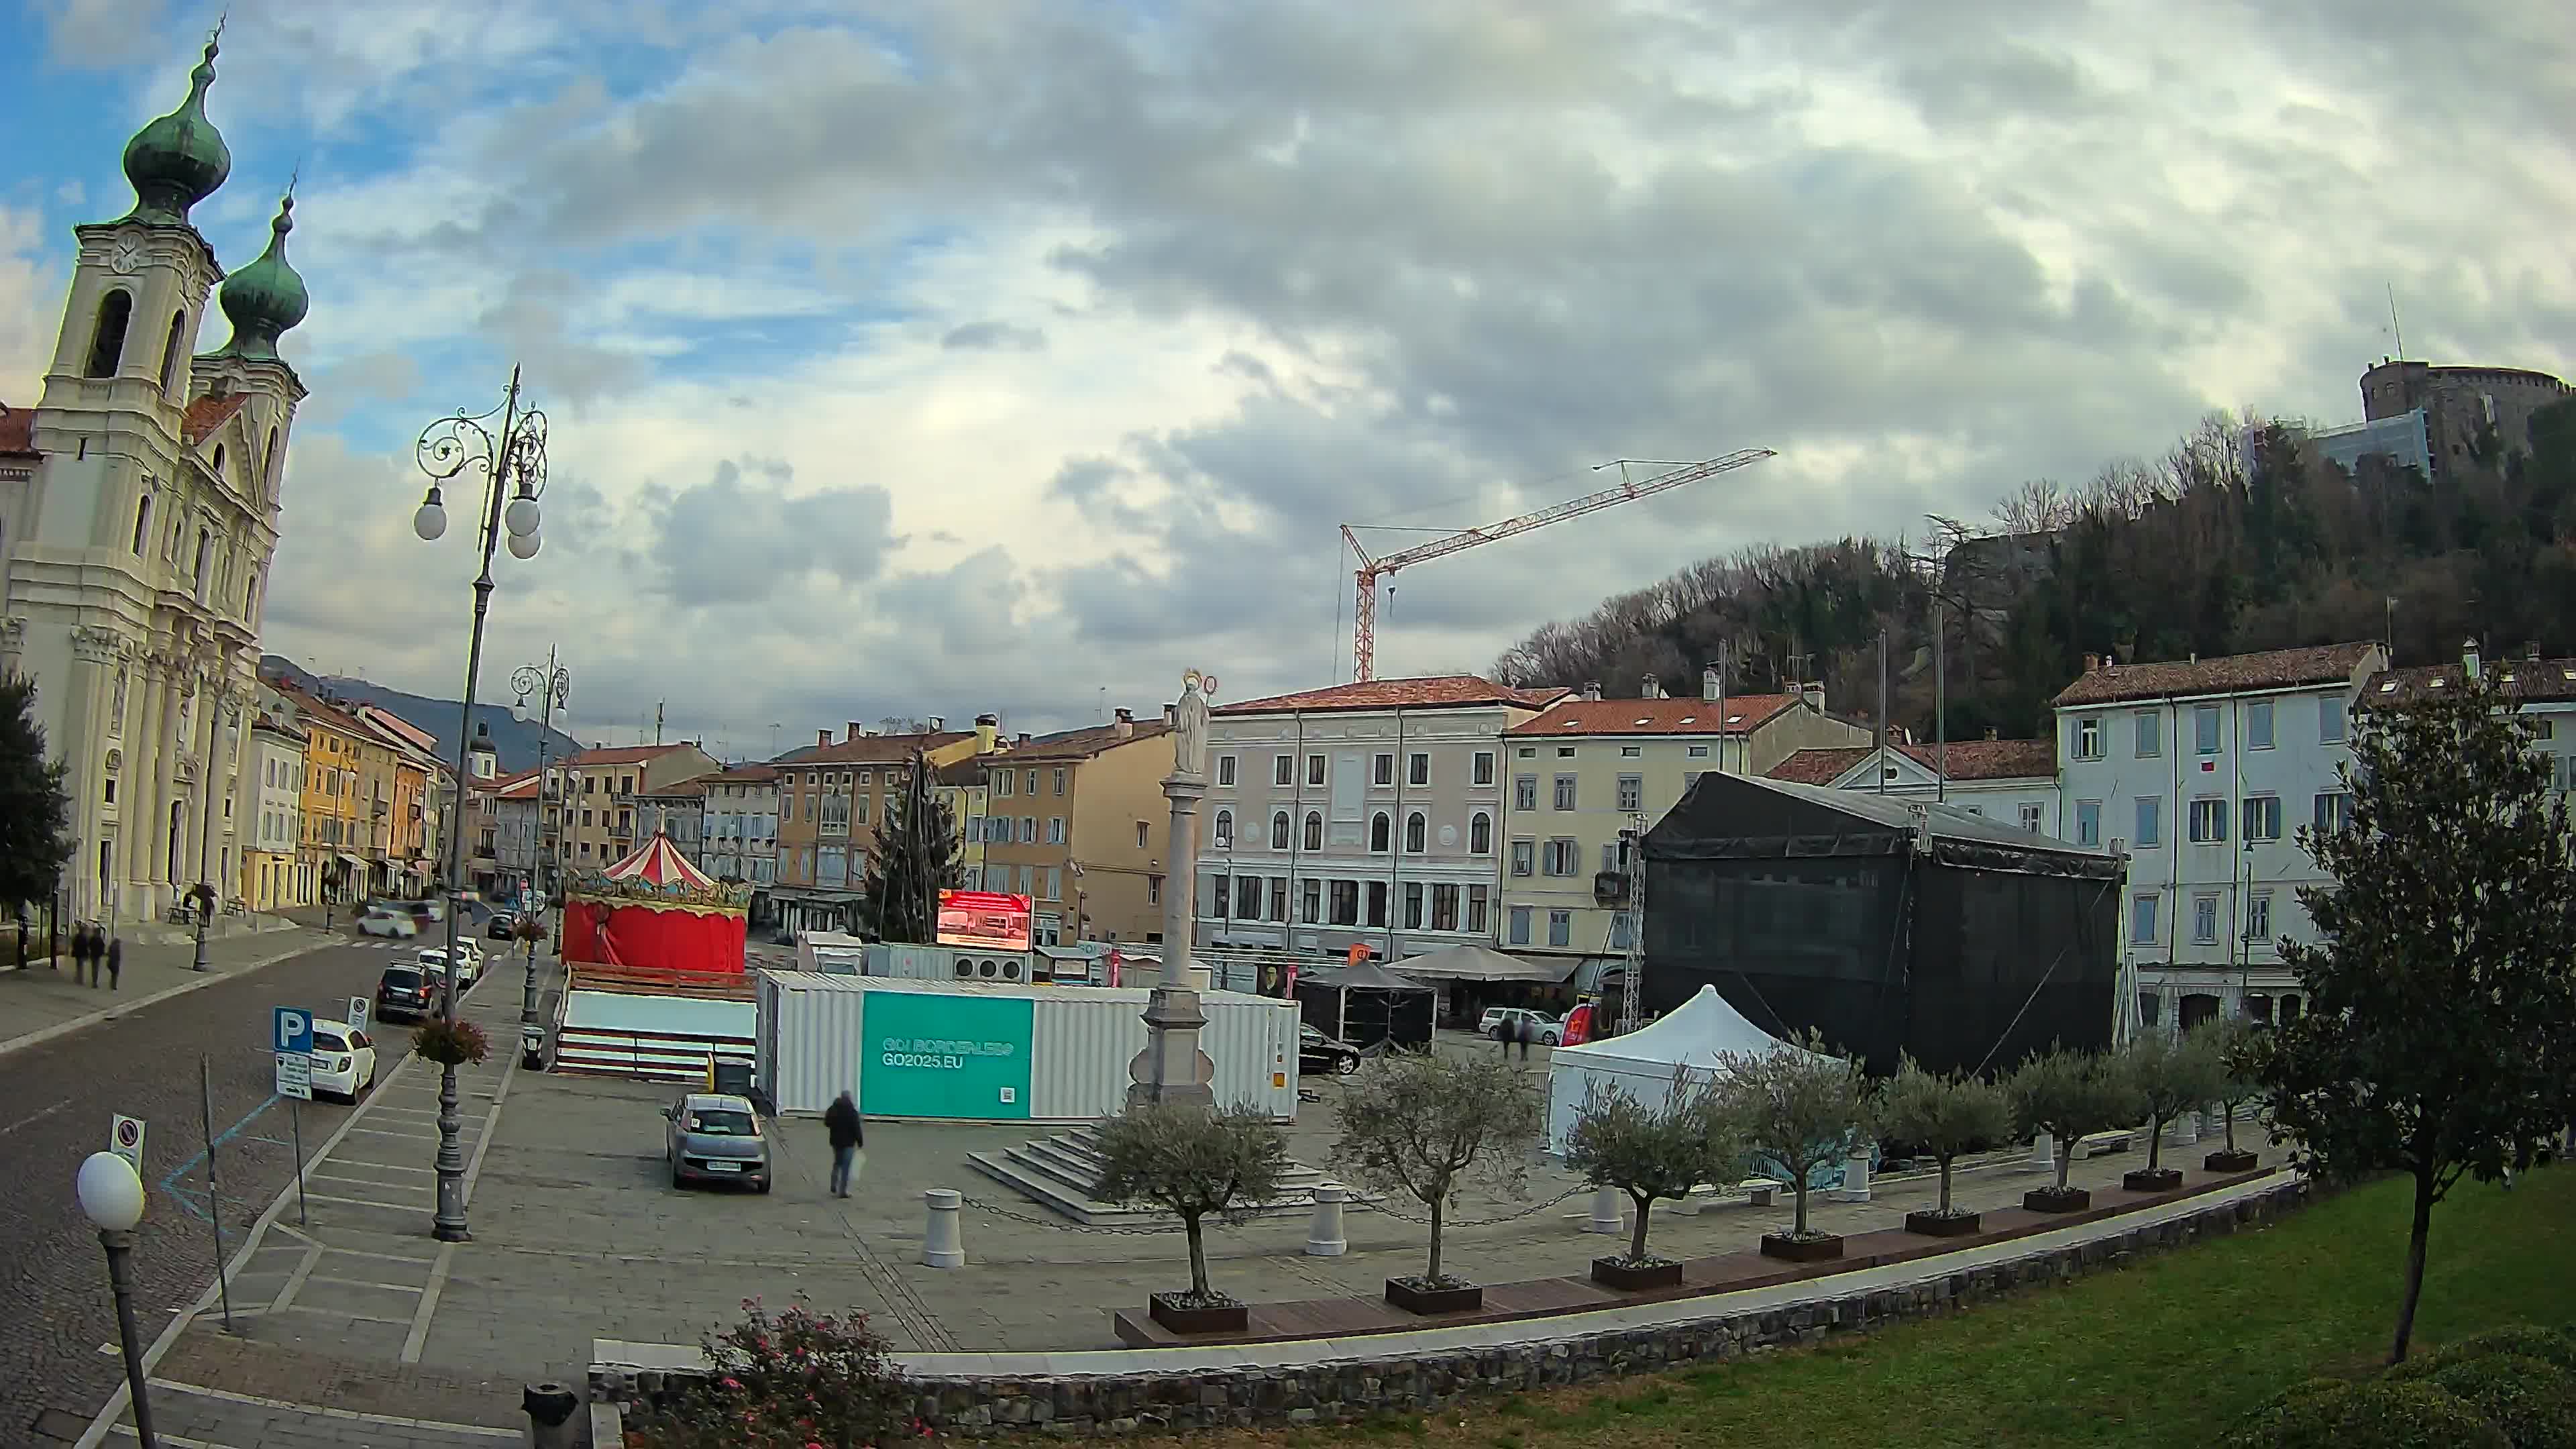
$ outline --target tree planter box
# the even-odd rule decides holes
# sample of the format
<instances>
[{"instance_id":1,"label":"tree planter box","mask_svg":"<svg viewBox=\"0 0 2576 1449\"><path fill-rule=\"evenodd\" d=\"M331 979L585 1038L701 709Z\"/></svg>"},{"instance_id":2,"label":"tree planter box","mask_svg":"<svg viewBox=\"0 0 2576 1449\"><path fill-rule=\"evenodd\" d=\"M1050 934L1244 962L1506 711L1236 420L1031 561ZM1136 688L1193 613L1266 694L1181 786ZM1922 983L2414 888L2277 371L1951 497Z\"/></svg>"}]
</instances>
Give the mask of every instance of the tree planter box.
<instances>
[{"instance_id":1,"label":"tree planter box","mask_svg":"<svg viewBox=\"0 0 2576 1449\"><path fill-rule=\"evenodd\" d=\"M2204 1170L2220 1173L2230 1173L2250 1171L2260 1165L2254 1152L2242 1149L2230 1150L2223 1149L2207 1155L2204 1160Z\"/></svg>"},{"instance_id":2,"label":"tree planter box","mask_svg":"<svg viewBox=\"0 0 2576 1449\"><path fill-rule=\"evenodd\" d=\"M2122 1185L2125 1190L2133 1192L2165 1192L2180 1187L2183 1173L2177 1168L2159 1167L2152 1169L2136 1169L2123 1174Z\"/></svg>"},{"instance_id":3,"label":"tree planter box","mask_svg":"<svg viewBox=\"0 0 2576 1449\"><path fill-rule=\"evenodd\" d=\"M1980 1215L1976 1213L1945 1215L1930 1211L1908 1212L1905 1222L1906 1231L1922 1235L1941 1237L1967 1236L1976 1234L1980 1227Z\"/></svg>"},{"instance_id":4,"label":"tree planter box","mask_svg":"<svg viewBox=\"0 0 2576 1449\"><path fill-rule=\"evenodd\" d=\"M1425 1285L1418 1280L1398 1277L1384 1280L1384 1300L1393 1306L1415 1314L1435 1314L1471 1311L1482 1307L1482 1287L1473 1284Z\"/></svg>"},{"instance_id":5,"label":"tree planter box","mask_svg":"<svg viewBox=\"0 0 2576 1449\"><path fill-rule=\"evenodd\" d=\"M1597 1257L1591 1261L1591 1280L1603 1286L1629 1292L1679 1287L1683 1280L1683 1265L1678 1261L1632 1264L1615 1257Z\"/></svg>"},{"instance_id":6,"label":"tree planter box","mask_svg":"<svg viewBox=\"0 0 2576 1449\"><path fill-rule=\"evenodd\" d=\"M2088 1210L2091 1204L2089 1190L2070 1187L2065 1189L2046 1188L2029 1191L2024 1195L2023 1206L2026 1211L2038 1213L2067 1213Z\"/></svg>"},{"instance_id":7,"label":"tree planter box","mask_svg":"<svg viewBox=\"0 0 2576 1449\"><path fill-rule=\"evenodd\" d=\"M1184 1302L1188 1295L1157 1293L1149 1297L1149 1313L1152 1320L1172 1332L1182 1334L1248 1331L1248 1305L1240 1303L1204 1304Z\"/></svg>"},{"instance_id":8,"label":"tree planter box","mask_svg":"<svg viewBox=\"0 0 2576 1449\"><path fill-rule=\"evenodd\" d=\"M1762 1255L1786 1261L1804 1263L1840 1259L1843 1251L1843 1239L1837 1234L1800 1239L1777 1233L1762 1235L1759 1251Z\"/></svg>"}]
</instances>

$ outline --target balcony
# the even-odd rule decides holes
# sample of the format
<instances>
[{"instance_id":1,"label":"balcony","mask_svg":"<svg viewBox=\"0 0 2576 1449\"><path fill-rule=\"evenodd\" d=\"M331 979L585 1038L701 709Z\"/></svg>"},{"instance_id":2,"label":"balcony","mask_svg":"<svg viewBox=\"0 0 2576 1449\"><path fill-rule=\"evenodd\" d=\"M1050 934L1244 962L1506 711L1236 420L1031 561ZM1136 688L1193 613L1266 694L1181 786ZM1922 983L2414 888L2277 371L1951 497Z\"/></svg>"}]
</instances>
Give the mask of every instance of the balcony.
<instances>
[{"instance_id":1,"label":"balcony","mask_svg":"<svg viewBox=\"0 0 2576 1449\"><path fill-rule=\"evenodd\" d=\"M620 841L631 841L634 835L634 827L630 824L618 824L607 827L607 833L613 839Z\"/></svg>"},{"instance_id":2,"label":"balcony","mask_svg":"<svg viewBox=\"0 0 2576 1449\"><path fill-rule=\"evenodd\" d=\"M1595 873L1593 883L1596 904L1604 906L1626 905L1630 898L1630 881L1627 872L1614 870Z\"/></svg>"}]
</instances>

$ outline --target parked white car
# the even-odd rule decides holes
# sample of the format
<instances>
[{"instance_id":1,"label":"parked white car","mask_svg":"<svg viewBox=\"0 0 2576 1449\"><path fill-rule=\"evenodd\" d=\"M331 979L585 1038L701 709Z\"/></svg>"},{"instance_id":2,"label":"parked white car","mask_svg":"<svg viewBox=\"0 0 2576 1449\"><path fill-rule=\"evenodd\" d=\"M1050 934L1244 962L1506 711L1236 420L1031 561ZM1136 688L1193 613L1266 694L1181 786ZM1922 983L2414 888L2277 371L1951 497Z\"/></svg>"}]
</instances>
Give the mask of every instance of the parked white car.
<instances>
[{"instance_id":1,"label":"parked white car","mask_svg":"<svg viewBox=\"0 0 2576 1449\"><path fill-rule=\"evenodd\" d=\"M394 911L377 908L368 910L359 920L358 929L362 935L399 939L413 939L420 933L417 921L408 911Z\"/></svg>"},{"instance_id":2,"label":"parked white car","mask_svg":"<svg viewBox=\"0 0 2576 1449\"><path fill-rule=\"evenodd\" d=\"M470 989L479 974L481 963L480 952L470 952L460 949L457 956L456 986L460 993ZM416 960L425 971L444 972L448 969L449 954L443 946L420 949L416 954Z\"/></svg>"},{"instance_id":3,"label":"parked white car","mask_svg":"<svg viewBox=\"0 0 2576 1449\"><path fill-rule=\"evenodd\" d=\"M1525 1022L1529 1028L1529 1039L1536 1044L1553 1048L1562 1041L1563 1025L1561 1018L1531 1009L1521 1008L1490 1007L1480 1017L1478 1031L1481 1036L1492 1037L1504 1022L1509 1021L1517 1028Z\"/></svg>"},{"instance_id":4,"label":"parked white car","mask_svg":"<svg viewBox=\"0 0 2576 1449\"><path fill-rule=\"evenodd\" d=\"M312 1022L311 1084L316 1094L328 1094L354 1102L376 1083L377 1061L374 1045L368 1034L342 1021L317 1019Z\"/></svg>"}]
</instances>

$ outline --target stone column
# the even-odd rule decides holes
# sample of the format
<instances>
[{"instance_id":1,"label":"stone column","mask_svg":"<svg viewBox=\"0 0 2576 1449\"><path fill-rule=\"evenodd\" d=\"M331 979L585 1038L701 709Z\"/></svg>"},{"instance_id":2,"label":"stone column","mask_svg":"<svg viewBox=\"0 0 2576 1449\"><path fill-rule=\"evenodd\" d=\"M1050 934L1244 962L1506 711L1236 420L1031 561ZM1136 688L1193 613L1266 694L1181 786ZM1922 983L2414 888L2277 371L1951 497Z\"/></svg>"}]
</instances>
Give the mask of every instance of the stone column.
<instances>
[{"instance_id":1,"label":"stone column","mask_svg":"<svg viewBox=\"0 0 2576 1449\"><path fill-rule=\"evenodd\" d=\"M1168 871L1164 896L1163 971L1143 1018L1150 1034L1146 1048L1133 1060L1127 1105L1131 1108L1149 1103L1213 1108L1213 1065L1199 1047L1199 1031L1207 1022L1191 984L1192 946L1196 885L1196 810L1208 787L1204 780L1177 770L1162 783L1170 806Z\"/></svg>"},{"instance_id":2,"label":"stone column","mask_svg":"<svg viewBox=\"0 0 2576 1449\"><path fill-rule=\"evenodd\" d=\"M169 754L164 737L172 726L173 688L159 657L147 653L138 657L134 668L141 685L139 707L130 714L125 733L125 769L126 801L121 812L128 845L119 895L122 911L128 918L150 920L152 909L150 883L166 829L166 782L162 773Z\"/></svg>"}]
</instances>

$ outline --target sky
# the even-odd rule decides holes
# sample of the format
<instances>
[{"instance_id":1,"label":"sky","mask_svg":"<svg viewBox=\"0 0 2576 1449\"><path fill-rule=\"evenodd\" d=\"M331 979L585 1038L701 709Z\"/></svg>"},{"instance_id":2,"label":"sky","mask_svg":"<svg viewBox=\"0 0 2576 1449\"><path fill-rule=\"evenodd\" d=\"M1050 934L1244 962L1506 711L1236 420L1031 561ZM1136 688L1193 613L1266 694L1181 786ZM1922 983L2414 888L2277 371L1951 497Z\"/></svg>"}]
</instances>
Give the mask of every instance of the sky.
<instances>
[{"instance_id":1,"label":"sky","mask_svg":"<svg viewBox=\"0 0 2576 1449\"><path fill-rule=\"evenodd\" d=\"M661 702L668 734L753 758L854 720L999 711L1008 731L1065 728L1173 699L1188 667L1218 676L1218 703L1348 679L1352 581L1337 526L1365 522L1379 551L1593 491L1606 461L1778 450L1753 468L1401 572L1381 608L1379 675L1477 671L1535 626L1745 545L1921 533L1926 512L1978 517L2021 483L2159 453L2212 408L2351 422L2361 370L2394 350L2391 297L2411 356L2575 373L2576 35L2558 0L1751 2L984 0L910 4L232 0L208 110L232 147L231 179L194 217L227 266L256 257L281 188L298 176L292 253L313 305L283 349L311 390L295 429L262 644L311 667L452 698L461 683L476 557L461 496L438 545L414 539L415 437L442 414L495 407L514 364L550 427L542 552L497 559L483 698L553 646L570 670L575 734L631 743ZM178 101L217 6L168 0L15 0L0 128L18 138L0 194L0 401L34 403L59 324L75 224L124 215L123 141Z\"/></svg>"}]
</instances>

